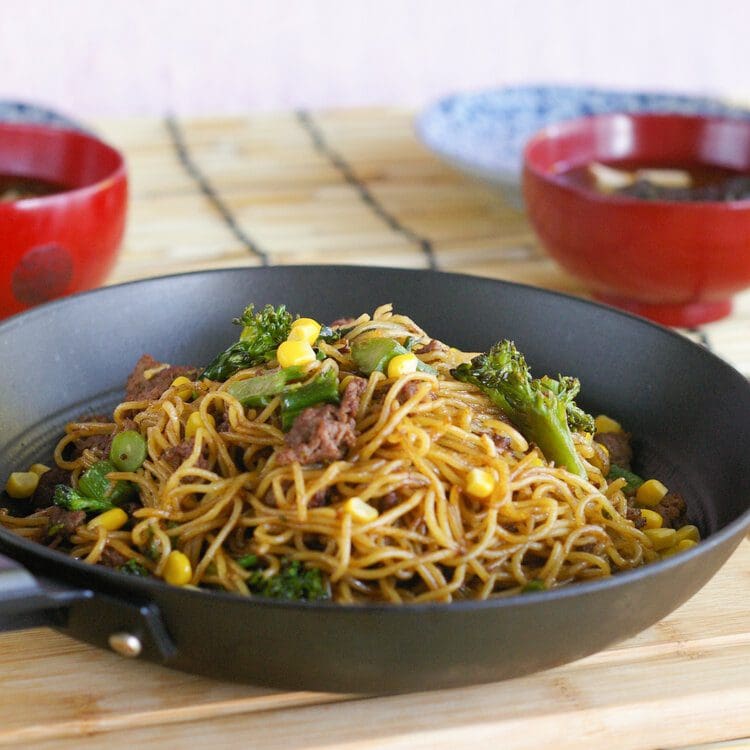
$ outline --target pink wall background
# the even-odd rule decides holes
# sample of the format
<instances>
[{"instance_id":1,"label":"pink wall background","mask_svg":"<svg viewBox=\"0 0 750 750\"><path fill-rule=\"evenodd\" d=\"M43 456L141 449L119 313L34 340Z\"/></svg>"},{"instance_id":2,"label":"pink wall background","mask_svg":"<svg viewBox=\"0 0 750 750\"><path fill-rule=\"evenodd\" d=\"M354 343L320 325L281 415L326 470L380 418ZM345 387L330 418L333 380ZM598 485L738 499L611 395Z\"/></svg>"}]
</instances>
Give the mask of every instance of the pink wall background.
<instances>
[{"instance_id":1,"label":"pink wall background","mask_svg":"<svg viewBox=\"0 0 750 750\"><path fill-rule=\"evenodd\" d=\"M80 116L179 113L234 113L271 109L389 104L416 107L449 91L531 81L580 82L614 86L678 89L750 99L750 2L733 0L441 0L0 0L0 98L19 98L46 103Z\"/></svg>"}]
</instances>

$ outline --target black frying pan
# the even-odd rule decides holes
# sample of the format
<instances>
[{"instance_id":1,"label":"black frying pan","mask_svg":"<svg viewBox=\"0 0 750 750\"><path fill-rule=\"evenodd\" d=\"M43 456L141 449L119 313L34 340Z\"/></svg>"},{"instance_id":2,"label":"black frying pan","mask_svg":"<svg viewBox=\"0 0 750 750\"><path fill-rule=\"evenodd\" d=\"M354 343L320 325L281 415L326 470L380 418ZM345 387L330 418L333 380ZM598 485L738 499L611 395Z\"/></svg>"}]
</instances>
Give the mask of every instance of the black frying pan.
<instances>
[{"instance_id":1,"label":"black frying pan","mask_svg":"<svg viewBox=\"0 0 750 750\"><path fill-rule=\"evenodd\" d=\"M546 291L478 278L418 271L326 266L225 270L144 281L96 291L39 308L0 324L0 479L36 460L47 460L65 422L84 412L100 412L121 400L124 379L142 352L173 363L206 363L237 334L229 322L248 302L286 304L294 311L328 321L392 302L436 337L468 350L483 350L499 338L513 338L537 374L573 374L581 378L583 407L615 416L635 434L641 472L659 477L688 498L690 514L708 538L686 553L606 580L574 585L556 591L492 601L443 605L345 606L328 603L283 603L181 589L88 565L0 530L0 607L0 625L6 628L48 623L92 643L177 668L214 677L294 689L369 692L431 689L510 678L577 659L632 635L664 617L702 587L731 554L750 525L750 474L745 467L750 450L750 386L739 373L700 347L664 329L607 308Z\"/></svg>"}]
</instances>

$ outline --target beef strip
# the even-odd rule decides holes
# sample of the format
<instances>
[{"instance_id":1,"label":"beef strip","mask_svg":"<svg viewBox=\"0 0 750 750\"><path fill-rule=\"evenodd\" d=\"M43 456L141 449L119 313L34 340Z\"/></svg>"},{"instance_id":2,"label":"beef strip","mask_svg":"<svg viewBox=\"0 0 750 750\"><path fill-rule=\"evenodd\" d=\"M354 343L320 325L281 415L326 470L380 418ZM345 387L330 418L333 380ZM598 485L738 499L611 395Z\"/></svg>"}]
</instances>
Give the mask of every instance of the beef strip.
<instances>
[{"instance_id":1,"label":"beef strip","mask_svg":"<svg viewBox=\"0 0 750 750\"><path fill-rule=\"evenodd\" d=\"M607 448L609 455L610 463L618 466L624 469L631 470L631 465L633 454L630 442L631 434L623 432L608 432L595 434L594 440Z\"/></svg>"},{"instance_id":2,"label":"beef strip","mask_svg":"<svg viewBox=\"0 0 750 750\"><path fill-rule=\"evenodd\" d=\"M138 361L133 371L128 377L125 388L125 401L148 401L157 400L171 384L176 377L183 376L193 379L197 376L198 369L191 366L169 366L152 375L150 379L145 378L145 373L149 370L160 367L162 363L145 353Z\"/></svg>"},{"instance_id":3,"label":"beef strip","mask_svg":"<svg viewBox=\"0 0 750 750\"><path fill-rule=\"evenodd\" d=\"M70 486L71 476L71 472L55 466L41 475L36 489L31 498L31 504L36 508L47 508L52 505L55 488L58 484Z\"/></svg>"},{"instance_id":4,"label":"beef strip","mask_svg":"<svg viewBox=\"0 0 750 750\"><path fill-rule=\"evenodd\" d=\"M401 500L398 494L394 491L390 491L385 495L379 498L378 501L379 511L383 513L399 504Z\"/></svg>"},{"instance_id":5,"label":"beef strip","mask_svg":"<svg viewBox=\"0 0 750 750\"><path fill-rule=\"evenodd\" d=\"M323 507L329 504L329 494L330 488L322 488L313 494L309 500L307 506L309 508Z\"/></svg>"},{"instance_id":6,"label":"beef strip","mask_svg":"<svg viewBox=\"0 0 750 750\"><path fill-rule=\"evenodd\" d=\"M128 558L112 547L108 545L103 549L99 562L107 567L118 568L127 563Z\"/></svg>"},{"instance_id":7,"label":"beef strip","mask_svg":"<svg viewBox=\"0 0 750 750\"><path fill-rule=\"evenodd\" d=\"M367 387L368 382L366 379L358 377L352 377L347 384L342 395L339 409L342 420L355 419L357 414L362 396Z\"/></svg>"},{"instance_id":8,"label":"beef strip","mask_svg":"<svg viewBox=\"0 0 750 750\"><path fill-rule=\"evenodd\" d=\"M686 504L682 496L675 492L668 492L662 499L653 509L661 515L663 520L663 527L678 528L684 524L684 517L687 509Z\"/></svg>"},{"instance_id":9,"label":"beef strip","mask_svg":"<svg viewBox=\"0 0 750 750\"><path fill-rule=\"evenodd\" d=\"M194 439L190 439L184 440L180 443L167 449L162 455L162 459L165 461L175 470L191 455L194 447ZM210 465L208 457L208 452L205 446L204 446L195 464L195 468L208 469Z\"/></svg>"},{"instance_id":10,"label":"beef strip","mask_svg":"<svg viewBox=\"0 0 750 750\"><path fill-rule=\"evenodd\" d=\"M111 449L114 433L109 434L97 434L79 438L73 441L73 450L70 455L71 460L80 457L86 449L92 451L102 458L108 457Z\"/></svg>"},{"instance_id":11,"label":"beef strip","mask_svg":"<svg viewBox=\"0 0 750 750\"><path fill-rule=\"evenodd\" d=\"M510 449L511 445L511 439L506 435L499 434L493 432L490 436L498 452L502 453Z\"/></svg>"},{"instance_id":12,"label":"beef strip","mask_svg":"<svg viewBox=\"0 0 750 750\"><path fill-rule=\"evenodd\" d=\"M632 505L629 498L628 501L625 517L633 523L637 529L642 529L646 524L646 519L642 516L641 511L638 507Z\"/></svg>"},{"instance_id":13,"label":"beef strip","mask_svg":"<svg viewBox=\"0 0 750 750\"><path fill-rule=\"evenodd\" d=\"M437 351L445 351L449 348L439 340L433 339L430 342L421 346L414 351L415 354L425 354Z\"/></svg>"},{"instance_id":14,"label":"beef strip","mask_svg":"<svg viewBox=\"0 0 750 750\"><path fill-rule=\"evenodd\" d=\"M285 435L285 445L277 454L277 462L282 466L296 461L303 465L322 462L329 462L343 458L347 449L353 445L356 439L355 420L362 394L368 385L366 380L354 377L348 382L338 407L330 404L311 407L303 410L295 420L291 430Z\"/></svg>"},{"instance_id":15,"label":"beef strip","mask_svg":"<svg viewBox=\"0 0 750 750\"><path fill-rule=\"evenodd\" d=\"M401 405L413 397L421 386L426 381L417 381L413 380L408 382L402 387L397 396L397 399ZM430 391L427 397L433 400L437 397L434 392Z\"/></svg>"},{"instance_id":16,"label":"beef strip","mask_svg":"<svg viewBox=\"0 0 750 750\"><path fill-rule=\"evenodd\" d=\"M70 511L58 506L53 505L43 510L42 514L47 516L49 520L48 527L48 533L51 538L60 535L66 538L70 537L77 527L83 524L86 518L86 513L83 511Z\"/></svg>"}]
</instances>

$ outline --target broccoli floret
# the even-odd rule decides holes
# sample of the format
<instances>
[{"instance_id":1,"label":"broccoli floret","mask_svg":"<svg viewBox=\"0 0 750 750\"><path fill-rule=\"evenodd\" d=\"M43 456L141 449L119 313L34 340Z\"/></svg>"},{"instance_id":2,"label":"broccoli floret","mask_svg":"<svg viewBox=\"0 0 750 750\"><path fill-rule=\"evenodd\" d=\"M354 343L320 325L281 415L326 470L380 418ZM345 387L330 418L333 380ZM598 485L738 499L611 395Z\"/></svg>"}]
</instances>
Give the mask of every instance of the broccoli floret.
<instances>
[{"instance_id":1,"label":"broccoli floret","mask_svg":"<svg viewBox=\"0 0 750 750\"><path fill-rule=\"evenodd\" d=\"M633 472L611 463L607 477L608 482L612 482L619 478L623 478L627 481L624 487L625 494L633 495L644 482L642 478Z\"/></svg>"},{"instance_id":2,"label":"broccoli floret","mask_svg":"<svg viewBox=\"0 0 750 750\"><path fill-rule=\"evenodd\" d=\"M149 577L150 575L149 571L140 563L134 558L132 558L118 568L119 571L130 575L140 577Z\"/></svg>"},{"instance_id":3,"label":"broccoli floret","mask_svg":"<svg viewBox=\"0 0 750 750\"><path fill-rule=\"evenodd\" d=\"M277 308L267 304L259 313L254 313L254 304L247 306L242 315L231 322L237 325L242 325L243 329L239 340L217 356L204 370L200 377L217 381L224 381L240 370L260 364L271 358L279 344L287 338L290 332L293 318L283 304Z\"/></svg>"},{"instance_id":4,"label":"broccoli floret","mask_svg":"<svg viewBox=\"0 0 750 750\"><path fill-rule=\"evenodd\" d=\"M289 600L314 600L330 598L329 592L320 569L305 567L299 560L284 562L279 573L266 578L261 570L254 571L247 581L248 588L255 594L266 597Z\"/></svg>"},{"instance_id":5,"label":"broccoli floret","mask_svg":"<svg viewBox=\"0 0 750 750\"><path fill-rule=\"evenodd\" d=\"M593 431L593 418L578 407L573 400L580 390L579 380L569 377L532 379L524 357L516 348L513 342L505 340L494 345L487 354L482 354L453 370L452 374L456 379L473 384L482 390L524 436L528 440L536 444L548 460L582 477L587 475L573 444L571 429Z\"/></svg>"},{"instance_id":6,"label":"broccoli floret","mask_svg":"<svg viewBox=\"0 0 750 750\"><path fill-rule=\"evenodd\" d=\"M70 511L83 511L87 513L104 511L109 510L115 507L112 503L107 500L94 498L83 495L76 490L66 485L60 484L55 487L53 498L54 504Z\"/></svg>"}]
</instances>

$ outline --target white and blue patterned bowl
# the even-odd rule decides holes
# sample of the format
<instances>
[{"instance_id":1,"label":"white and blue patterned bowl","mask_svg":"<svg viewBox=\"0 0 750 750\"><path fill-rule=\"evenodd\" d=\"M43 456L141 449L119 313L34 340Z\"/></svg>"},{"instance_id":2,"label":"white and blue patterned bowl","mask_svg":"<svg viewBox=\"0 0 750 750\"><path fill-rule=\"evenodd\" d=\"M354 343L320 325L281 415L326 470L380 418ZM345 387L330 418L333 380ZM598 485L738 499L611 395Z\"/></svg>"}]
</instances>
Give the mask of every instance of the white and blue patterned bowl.
<instances>
[{"instance_id":1,"label":"white and blue patterned bowl","mask_svg":"<svg viewBox=\"0 0 750 750\"><path fill-rule=\"evenodd\" d=\"M0 122L25 123L48 125L79 130L88 131L88 129L80 123L62 114L48 108L25 102L13 100L0 100Z\"/></svg>"},{"instance_id":2,"label":"white and blue patterned bowl","mask_svg":"<svg viewBox=\"0 0 750 750\"><path fill-rule=\"evenodd\" d=\"M508 201L519 208L522 204L520 187L523 149L528 139L539 130L553 123L585 116L615 112L663 112L750 118L750 111L735 107L714 99L677 94L619 91L590 88L542 85L513 87L481 92L449 96L430 106L419 115L415 124L417 135L424 144L449 164L500 189Z\"/></svg>"}]
</instances>

